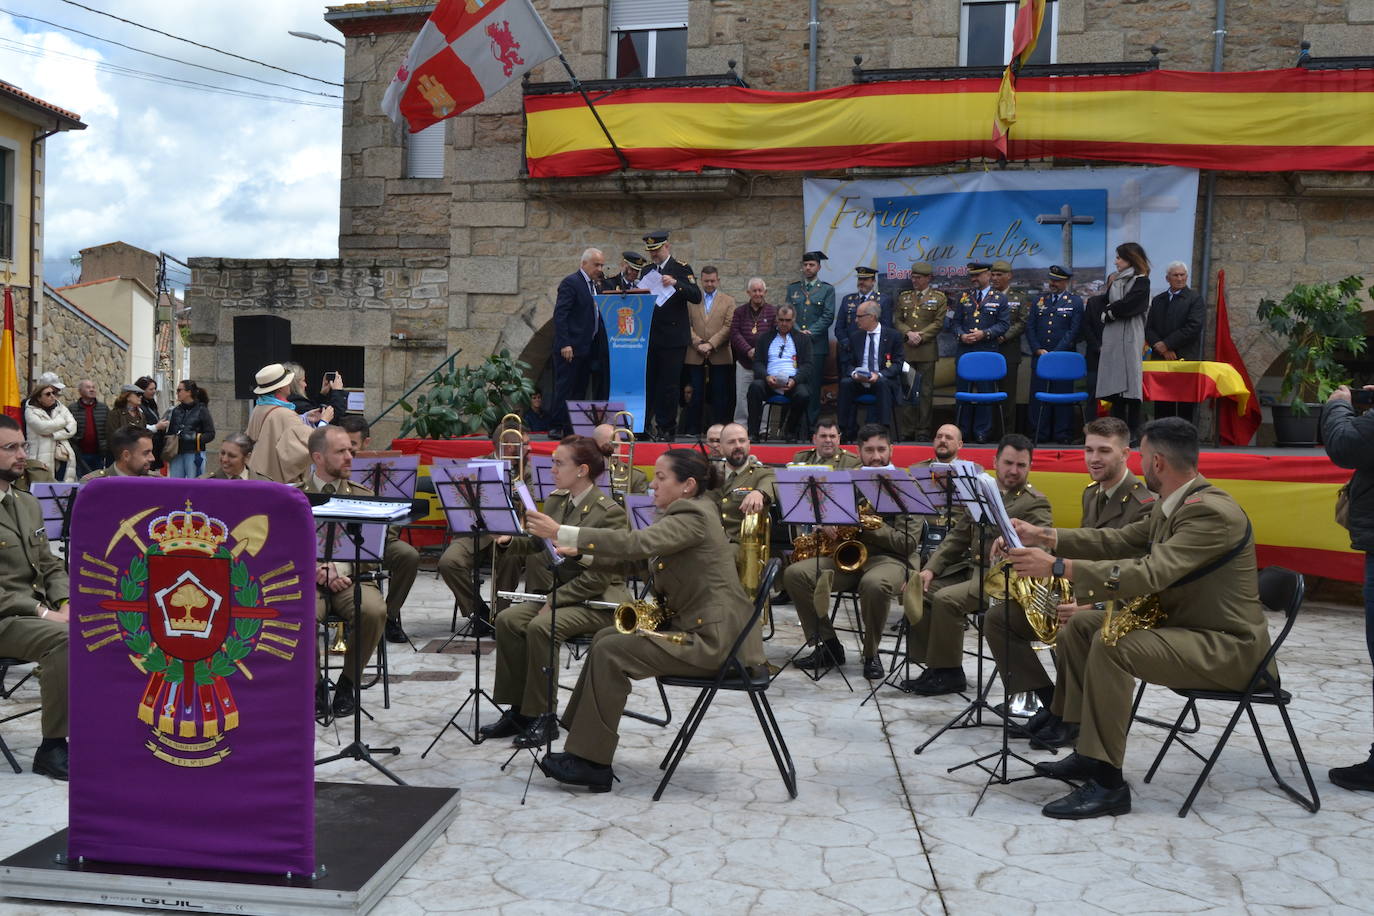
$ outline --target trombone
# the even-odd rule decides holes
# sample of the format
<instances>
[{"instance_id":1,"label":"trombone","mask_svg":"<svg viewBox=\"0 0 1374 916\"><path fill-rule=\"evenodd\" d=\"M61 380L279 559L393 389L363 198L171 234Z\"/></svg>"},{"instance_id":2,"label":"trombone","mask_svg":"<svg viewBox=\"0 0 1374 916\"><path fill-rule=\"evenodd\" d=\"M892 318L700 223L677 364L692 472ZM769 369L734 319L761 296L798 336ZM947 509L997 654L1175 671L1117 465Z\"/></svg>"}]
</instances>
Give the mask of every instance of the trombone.
<instances>
[{"instance_id":1,"label":"trombone","mask_svg":"<svg viewBox=\"0 0 1374 916\"><path fill-rule=\"evenodd\" d=\"M627 411L619 411L612 417L612 447L610 473L610 481L613 497L619 492L618 501L623 505L631 489L633 473L636 439L632 430L634 415ZM626 418L624 424L620 422L622 417Z\"/></svg>"},{"instance_id":2,"label":"trombone","mask_svg":"<svg viewBox=\"0 0 1374 916\"><path fill-rule=\"evenodd\" d=\"M508 412L502 419L498 427L500 431L497 438L497 457L506 462L508 466L510 485L514 485L515 481L524 479L526 467L526 454L528 443L528 437L523 429L523 421L519 415Z\"/></svg>"}]
</instances>

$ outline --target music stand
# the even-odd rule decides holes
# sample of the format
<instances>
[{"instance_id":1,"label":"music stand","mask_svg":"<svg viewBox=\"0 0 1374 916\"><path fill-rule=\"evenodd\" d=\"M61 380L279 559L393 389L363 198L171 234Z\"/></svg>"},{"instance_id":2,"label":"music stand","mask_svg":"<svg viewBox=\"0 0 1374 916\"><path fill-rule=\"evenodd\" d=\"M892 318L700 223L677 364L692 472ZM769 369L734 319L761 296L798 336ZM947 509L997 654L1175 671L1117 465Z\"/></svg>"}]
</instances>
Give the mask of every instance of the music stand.
<instances>
[{"instance_id":1,"label":"music stand","mask_svg":"<svg viewBox=\"0 0 1374 916\"><path fill-rule=\"evenodd\" d=\"M859 521L850 472L811 467L777 469L775 483L782 522L817 527L823 525L858 525ZM815 683L831 670L837 670L848 689L853 689L844 673L823 642L818 641L816 651L824 653L830 664L824 668L818 667L814 676L808 672L802 673ZM794 652L773 677L778 677L806 647L805 643ZM817 532L818 549L814 559L818 578L820 574L819 532ZM817 616L828 611L817 608Z\"/></svg>"},{"instance_id":2,"label":"music stand","mask_svg":"<svg viewBox=\"0 0 1374 916\"><path fill-rule=\"evenodd\" d=\"M410 500L415 496L420 455L398 455L394 456L373 456L369 457L355 456L352 460L351 481L366 486L378 497Z\"/></svg>"},{"instance_id":3,"label":"music stand","mask_svg":"<svg viewBox=\"0 0 1374 916\"><path fill-rule=\"evenodd\" d=\"M613 401L576 401L570 400L566 402L573 430L577 435L592 436L596 426L610 422L616 414L626 410L625 402Z\"/></svg>"},{"instance_id":4,"label":"music stand","mask_svg":"<svg viewBox=\"0 0 1374 916\"><path fill-rule=\"evenodd\" d=\"M390 524L426 514L426 510L412 501L356 497L339 498L309 493L317 526L317 555L325 563L333 562L337 550L352 545L353 583L353 639L361 639L362 603L362 583L364 576L375 582L385 574L381 572L358 573L357 567L367 562L380 564L387 528ZM400 754L400 747L370 748L362 739L362 651L355 650L351 675L355 708L353 741L338 752L316 760L315 767L342 759L352 759L366 762L400 786L406 784L374 758L373 754Z\"/></svg>"},{"instance_id":5,"label":"music stand","mask_svg":"<svg viewBox=\"0 0 1374 916\"><path fill-rule=\"evenodd\" d=\"M78 484L74 482L45 481L31 483L30 492L39 502L46 534L49 540L60 544L65 565L69 551L71 511Z\"/></svg>"},{"instance_id":6,"label":"music stand","mask_svg":"<svg viewBox=\"0 0 1374 916\"><path fill-rule=\"evenodd\" d=\"M522 534L523 528L512 505L506 484L504 464L480 462L461 468L454 467L431 469L436 492L451 531L456 535L470 538L472 545L471 579L473 596L480 596L479 558L482 538L489 535ZM449 727L454 727L474 745L484 740L479 736L481 700L485 699L499 712L495 699L481 686L481 626L474 628L475 681L466 698L421 755L422 759L429 753ZM472 733L467 731L456 721L469 703L473 703ZM456 633L439 649L440 653L457 637Z\"/></svg>"},{"instance_id":7,"label":"music stand","mask_svg":"<svg viewBox=\"0 0 1374 916\"><path fill-rule=\"evenodd\" d=\"M631 529L637 531L649 527L657 519L657 509L654 503L654 497L650 494L637 494L631 493L626 495L625 508L630 518Z\"/></svg>"},{"instance_id":8,"label":"music stand","mask_svg":"<svg viewBox=\"0 0 1374 916\"><path fill-rule=\"evenodd\" d=\"M553 475L552 465L553 455L530 454L527 458L530 479L529 488L535 500L542 502L557 488Z\"/></svg>"}]
</instances>

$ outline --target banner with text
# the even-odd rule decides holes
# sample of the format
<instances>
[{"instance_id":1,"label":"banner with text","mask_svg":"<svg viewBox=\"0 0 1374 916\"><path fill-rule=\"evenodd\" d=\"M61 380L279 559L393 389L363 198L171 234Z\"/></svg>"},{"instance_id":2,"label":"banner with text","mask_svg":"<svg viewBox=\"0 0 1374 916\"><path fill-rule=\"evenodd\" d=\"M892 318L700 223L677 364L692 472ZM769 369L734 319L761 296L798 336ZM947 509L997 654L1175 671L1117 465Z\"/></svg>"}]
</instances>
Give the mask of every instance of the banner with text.
<instances>
[{"instance_id":1,"label":"banner with text","mask_svg":"<svg viewBox=\"0 0 1374 916\"><path fill-rule=\"evenodd\" d=\"M622 402L635 419L634 432L639 433L644 431L646 401L645 384L649 330L653 315L654 299L652 295L612 293L599 295L595 297L607 335L609 370L609 401Z\"/></svg>"}]
</instances>

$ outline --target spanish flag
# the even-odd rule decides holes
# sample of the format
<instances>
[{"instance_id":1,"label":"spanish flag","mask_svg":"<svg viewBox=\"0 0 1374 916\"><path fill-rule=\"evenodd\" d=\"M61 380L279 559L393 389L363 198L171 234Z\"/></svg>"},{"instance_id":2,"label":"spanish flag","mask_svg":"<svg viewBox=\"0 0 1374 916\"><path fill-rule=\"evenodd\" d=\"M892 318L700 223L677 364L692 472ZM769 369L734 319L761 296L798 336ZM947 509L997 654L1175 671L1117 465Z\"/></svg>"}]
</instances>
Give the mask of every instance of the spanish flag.
<instances>
[{"instance_id":1,"label":"spanish flag","mask_svg":"<svg viewBox=\"0 0 1374 916\"><path fill-rule=\"evenodd\" d=\"M15 325L12 290L7 283L4 288L4 317L3 332L0 336L0 406L4 413L17 421L21 421L21 398L17 373L15 347Z\"/></svg>"},{"instance_id":2,"label":"spanish flag","mask_svg":"<svg viewBox=\"0 0 1374 916\"><path fill-rule=\"evenodd\" d=\"M993 135L994 144L1000 154L1005 158L1007 154L1007 137L1016 118L1015 82L1016 74L1029 59L1035 48L1045 14L1045 0L1019 0L1019 8L1013 25L1012 42L1012 57L1004 71L998 96L996 120L994 124Z\"/></svg>"},{"instance_id":3,"label":"spanish flag","mask_svg":"<svg viewBox=\"0 0 1374 916\"><path fill-rule=\"evenodd\" d=\"M1223 408L1216 411L1220 442L1227 445L1245 446L1250 444L1262 422L1262 412L1248 371L1231 334L1225 292L1225 270L1219 270L1217 280L1215 355L1216 361L1229 364L1237 370L1249 391L1249 398L1235 410Z\"/></svg>"}]
</instances>

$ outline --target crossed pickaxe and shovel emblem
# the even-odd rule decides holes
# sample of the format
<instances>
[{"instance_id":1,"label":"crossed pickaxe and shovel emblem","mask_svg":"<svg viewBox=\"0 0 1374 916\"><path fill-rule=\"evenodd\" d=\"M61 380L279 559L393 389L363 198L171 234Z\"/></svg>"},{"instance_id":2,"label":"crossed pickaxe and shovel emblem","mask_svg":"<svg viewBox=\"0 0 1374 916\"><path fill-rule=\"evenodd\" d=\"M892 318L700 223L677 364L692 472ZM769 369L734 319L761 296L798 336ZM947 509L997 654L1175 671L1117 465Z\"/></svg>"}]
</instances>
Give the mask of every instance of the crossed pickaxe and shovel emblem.
<instances>
[{"instance_id":1,"label":"crossed pickaxe and shovel emblem","mask_svg":"<svg viewBox=\"0 0 1374 916\"><path fill-rule=\"evenodd\" d=\"M254 557L260 552L267 540L269 529L269 520L266 514L258 514L246 518L229 532L230 536L235 542L230 551L231 557L235 559L245 552ZM162 507L153 506L121 521L107 546L104 555L107 559L120 541L126 538L144 555L148 548L135 527L146 517Z\"/></svg>"}]
</instances>

